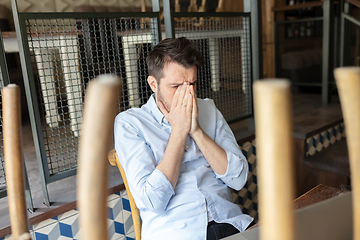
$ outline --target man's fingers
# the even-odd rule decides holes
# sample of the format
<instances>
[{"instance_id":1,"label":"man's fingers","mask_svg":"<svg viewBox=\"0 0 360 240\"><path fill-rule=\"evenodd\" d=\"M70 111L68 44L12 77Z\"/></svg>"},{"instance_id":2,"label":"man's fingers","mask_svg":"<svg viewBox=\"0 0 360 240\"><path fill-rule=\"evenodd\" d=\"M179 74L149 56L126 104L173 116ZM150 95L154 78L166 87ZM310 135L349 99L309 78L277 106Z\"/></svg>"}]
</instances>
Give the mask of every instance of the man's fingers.
<instances>
[{"instance_id":1,"label":"man's fingers","mask_svg":"<svg viewBox=\"0 0 360 240\"><path fill-rule=\"evenodd\" d=\"M197 107L197 99L196 94L194 90L194 88L192 85L190 91L191 92L193 104L193 113L197 113L198 108Z\"/></svg>"},{"instance_id":2,"label":"man's fingers","mask_svg":"<svg viewBox=\"0 0 360 240\"><path fill-rule=\"evenodd\" d=\"M181 87L178 100L178 104L180 104L184 107L186 104L186 102L184 98L186 94L187 91L188 93L188 86L187 88L186 83L182 84L184 85L178 86Z\"/></svg>"},{"instance_id":3,"label":"man's fingers","mask_svg":"<svg viewBox=\"0 0 360 240\"><path fill-rule=\"evenodd\" d=\"M187 92L186 96L187 102L186 100L187 104L187 105L186 109L188 113L191 113L193 110L193 96L188 92Z\"/></svg>"},{"instance_id":4,"label":"man's fingers","mask_svg":"<svg viewBox=\"0 0 360 240\"><path fill-rule=\"evenodd\" d=\"M179 86L175 92L174 96L172 101L171 108L175 107L179 104L181 104L181 102L179 100L179 96L181 89L182 86Z\"/></svg>"}]
</instances>

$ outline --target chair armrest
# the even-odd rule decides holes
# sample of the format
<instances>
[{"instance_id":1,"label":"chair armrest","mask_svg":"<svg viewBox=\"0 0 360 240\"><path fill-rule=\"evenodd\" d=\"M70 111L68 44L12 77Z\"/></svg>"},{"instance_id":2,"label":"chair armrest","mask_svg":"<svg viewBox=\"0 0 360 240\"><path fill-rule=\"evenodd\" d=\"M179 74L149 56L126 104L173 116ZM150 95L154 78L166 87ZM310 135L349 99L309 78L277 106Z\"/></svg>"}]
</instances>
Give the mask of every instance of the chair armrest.
<instances>
[{"instance_id":1,"label":"chair armrest","mask_svg":"<svg viewBox=\"0 0 360 240\"><path fill-rule=\"evenodd\" d=\"M108 155L108 159L109 163L113 166L117 166L116 161L116 157L115 153L116 155L116 151L117 150L113 149L109 151Z\"/></svg>"}]
</instances>

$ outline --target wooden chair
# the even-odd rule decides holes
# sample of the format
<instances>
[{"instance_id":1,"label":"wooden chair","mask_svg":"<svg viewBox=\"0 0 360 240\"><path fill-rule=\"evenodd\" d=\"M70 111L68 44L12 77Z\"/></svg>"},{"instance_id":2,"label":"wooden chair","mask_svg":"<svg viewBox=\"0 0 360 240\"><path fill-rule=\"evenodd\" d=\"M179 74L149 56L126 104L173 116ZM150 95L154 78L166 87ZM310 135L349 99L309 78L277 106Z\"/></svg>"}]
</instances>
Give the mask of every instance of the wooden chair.
<instances>
[{"instance_id":1,"label":"wooden chair","mask_svg":"<svg viewBox=\"0 0 360 240\"><path fill-rule=\"evenodd\" d=\"M344 67L333 70L339 94L344 121L350 162L351 182L351 186L353 194L352 200L353 202L353 240L360 240L360 168L360 117L360 67Z\"/></svg>"},{"instance_id":2,"label":"wooden chair","mask_svg":"<svg viewBox=\"0 0 360 240\"><path fill-rule=\"evenodd\" d=\"M3 122L4 153L6 177L7 181L7 191L12 235L11 239L18 240L30 240L29 228L26 209L24 182L24 172L22 154L21 129L20 88L14 84L10 84L6 87L4 87L2 94Z\"/></svg>"},{"instance_id":3,"label":"wooden chair","mask_svg":"<svg viewBox=\"0 0 360 240\"><path fill-rule=\"evenodd\" d=\"M112 166L116 166L118 167L124 183L129 199L133 222L134 226L135 236L135 240L140 240L141 238L141 221L139 209L137 207L133 197L130 191L126 176L124 171L121 165L117 154L115 149L114 149L110 151L108 155L108 159L110 163Z\"/></svg>"},{"instance_id":4,"label":"wooden chair","mask_svg":"<svg viewBox=\"0 0 360 240\"><path fill-rule=\"evenodd\" d=\"M316 224L304 228L306 218L303 212L297 215L298 222L295 228L294 209L292 202L294 196L293 157L291 131L292 127L291 114L290 81L271 79L264 81L255 81L254 86L254 103L257 144L259 199L259 213L261 218L260 239L273 240L281 240L302 239L296 231L305 229L310 234L306 237L319 236L318 228L323 229L324 233L329 231L326 227L316 226ZM360 67L348 67L336 69L334 73L342 107L350 161L352 192L353 240L360 240L360 147ZM350 222L347 218L350 214L351 210L340 205L346 202L345 198L335 198L340 202L328 201L313 208L306 210L308 216L317 209L320 209L318 213L323 214L330 209L334 211L345 210L345 215L339 216L339 222ZM349 229L348 225L335 228L335 234L344 235L344 238L332 237L336 239L349 239ZM334 227L339 225L331 222ZM321 239L319 238L305 238L309 239ZM329 208L332 203L336 204ZM340 206L337 210L335 206Z\"/></svg>"},{"instance_id":5,"label":"wooden chair","mask_svg":"<svg viewBox=\"0 0 360 240\"><path fill-rule=\"evenodd\" d=\"M261 224L260 235L260 240L291 240L295 239L294 209L293 202L295 193L294 189L292 140L291 101L291 83L287 80L271 79L269 80L259 80L254 83L254 99L255 121L257 147L259 199L259 212Z\"/></svg>"},{"instance_id":6,"label":"wooden chair","mask_svg":"<svg viewBox=\"0 0 360 240\"><path fill-rule=\"evenodd\" d=\"M91 240L108 239L107 216L108 218L107 203L107 171L108 167L107 160L107 155L111 140L114 119L118 108L118 102L121 85L119 79L113 76L102 76L90 82L87 88L87 92L84 105L82 126L79 145L77 182L78 186L77 192L81 235L81 239Z\"/></svg>"}]
</instances>

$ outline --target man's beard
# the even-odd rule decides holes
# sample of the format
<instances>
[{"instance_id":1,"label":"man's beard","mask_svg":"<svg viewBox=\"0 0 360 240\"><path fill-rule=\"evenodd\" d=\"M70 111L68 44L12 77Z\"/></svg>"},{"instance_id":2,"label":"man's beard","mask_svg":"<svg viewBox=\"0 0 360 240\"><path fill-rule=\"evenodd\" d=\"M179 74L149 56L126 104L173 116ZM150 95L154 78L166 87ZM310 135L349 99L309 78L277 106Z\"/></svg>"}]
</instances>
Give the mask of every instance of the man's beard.
<instances>
[{"instance_id":1,"label":"man's beard","mask_svg":"<svg viewBox=\"0 0 360 240\"><path fill-rule=\"evenodd\" d=\"M158 90L156 94L155 93L156 101L157 102L159 102L157 103L162 102L163 104L163 105L165 108L167 112L171 112L169 110L169 106L168 108L167 103L164 102L164 99L160 91L160 87L158 87Z\"/></svg>"}]
</instances>

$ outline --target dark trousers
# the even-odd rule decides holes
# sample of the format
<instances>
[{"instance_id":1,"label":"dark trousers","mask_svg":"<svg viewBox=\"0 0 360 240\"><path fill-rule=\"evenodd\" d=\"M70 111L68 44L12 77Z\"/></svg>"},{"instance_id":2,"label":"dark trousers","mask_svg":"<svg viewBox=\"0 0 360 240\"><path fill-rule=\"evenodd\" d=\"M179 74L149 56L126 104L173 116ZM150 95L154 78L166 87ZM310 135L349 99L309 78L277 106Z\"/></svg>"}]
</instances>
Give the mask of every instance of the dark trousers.
<instances>
[{"instance_id":1,"label":"dark trousers","mask_svg":"<svg viewBox=\"0 0 360 240\"><path fill-rule=\"evenodd\" d=\"M230 236L239 232L240 231L230 224L224 223L217 223L214 221L212 221L208 223L207 232L207 240L216 240L224 238ZM253 221L249 226L248 228L255 224L254 223Z\"/></svg>"},{"instance_id":2,"label":"dark trousers","mask_svg":"<svg viewBox=\"0 0 360 240\"><path fill-rule=\"evenodd\" d=\"M207 232L207 240L216 240L230 236L239 232L235 227L230 224L224 223L217 223L213 221L212 221L208 223Z\"/></svg>"}]
</instances>

